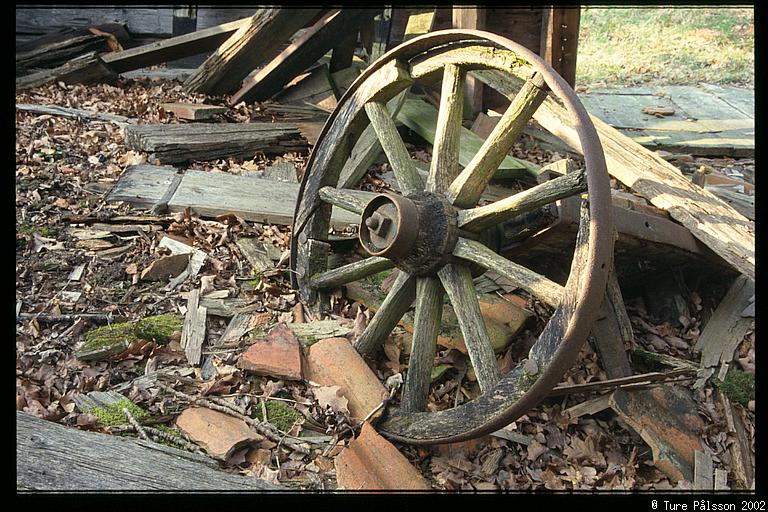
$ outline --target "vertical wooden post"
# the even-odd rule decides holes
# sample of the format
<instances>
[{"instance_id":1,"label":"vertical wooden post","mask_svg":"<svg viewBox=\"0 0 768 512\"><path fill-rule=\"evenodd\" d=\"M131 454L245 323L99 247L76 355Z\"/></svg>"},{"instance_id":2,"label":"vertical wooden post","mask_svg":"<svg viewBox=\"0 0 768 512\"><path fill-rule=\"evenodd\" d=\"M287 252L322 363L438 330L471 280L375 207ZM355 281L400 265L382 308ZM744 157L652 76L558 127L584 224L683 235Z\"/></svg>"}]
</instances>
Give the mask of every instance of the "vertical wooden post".
<instances>
[{"instance_id":1,"label":"vertical wooden post","mask_svg":"<svg viewBox=\"0 0 768 512\"><path fill-rule=\"evenodd\" d=\"M571 86L575 87L576 68L580 17L580 6L562 7L549 7L543 9L541 36L540 54Z\"/></svg>"},{"instance_id":2,"label":"vertical wooden post","mask_svg":"<svg viewBox=\"0 0 768 512\"><path fill-rule=\"evenodd\" d=\"M391 26L392 8L390 7L384 9L382 13L375 16L374 19L374 35L372 44L372 48L370 56L370 62L375 60L388 50L389 39Z\"/></svg>"},{"instance_id":3,"label":"vertical wooden post","mask_svg":"<svg viewBox=\"0 0 768 512\"><path fill-rule=\"evenodd\" d=\"M452 24L453 28L458 28L484 30L486 25L486 9L473 7L454 7L452 11ZM478 113L483 110L483 86L481 82L467 75L465 85L465 102L463 114L463 119L474 119Z\"/></svg>"},{"instance_id":4,"label":"vertical wooden post","mask_svg":"<svg viewBox=\"0 0 768 512\"><path fill-rule=\"evenodd\" d=\"M332 73L348 68L351 64L354 56L354 52L357 45L357 39L358 31L353 31L342 39L338 45L333 48L331 60L329 66L329 71Z\"/></svg>"},{"instance_id":5,"label":"vertical wooden post","mask_svg":"<svg viewBox=\"0 0 768 512\"><path fill-rule=\"evenodd\" d=\"M172 36L174 37L195 32L197 29L197 6L187 5L173 5L172 30ZM191 56L166 63L168 67L191 68L195 68L201 64L204 59L199 56Z\"/></svg>"}]
</instances>

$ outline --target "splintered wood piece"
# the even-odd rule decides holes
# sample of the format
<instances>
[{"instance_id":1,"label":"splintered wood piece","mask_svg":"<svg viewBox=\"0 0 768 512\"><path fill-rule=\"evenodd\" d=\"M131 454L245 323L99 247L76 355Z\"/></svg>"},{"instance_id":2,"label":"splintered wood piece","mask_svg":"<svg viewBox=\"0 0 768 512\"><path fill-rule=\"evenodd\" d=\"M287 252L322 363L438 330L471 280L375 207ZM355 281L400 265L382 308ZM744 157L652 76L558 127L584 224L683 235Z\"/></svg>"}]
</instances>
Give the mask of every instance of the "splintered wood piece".
<instances>
[{"instance_id":1,"label":"splintered wood piece","mask_svg":"<svg viewBox=\"0 0 768 512\"><path fill-rule=\"evenodd\" d=\"M250 264L255 274L260 274L266 271L274 269L274 263L267 253L264 242L251 238L241 238L237 240L236 244Z\"/></svg>"},{"instance_id":2,"label":"splintered wood piece","mask_svg":"<svg viewBox=\"0 0 768 512\"><path fill-rule=\"evenodd\" d=\"M464 85L466 74L459 66L452 64L447 64L444 69L439 110L433 147L433 154L427 186L427 190L431 192L444 192L459 173L459 157L464 99Z\"/></svg>"},{"instance_id":3,"label":"splintered wood piece","mask_svg":"<svg viewBox=\"0 0 768 512\"><path fill-rule=\"evenodd\" d=\"M379 406L388 395L387 391L363 359L346 338L328 338L314 344L307 350L305 371L307 380L311 381L324 386L340 386L340 392L348 399L348 407L352 417L361 420Z\"/></svg>"},{"instance_id":4,"label":"splintered wood piece","mask_svg":"<svg viewBox=\"0 0 768 512\"><path fill-rule=\"evenodd\" d=\"M686 389L676 387L660 386L652 389L636 390L616 390L611 396L610 405L621 419L643 438L652 449L654 465L674 481L684 480L693 481L694 473L694 455L696 451L703 451L700 435L704 427L704 423L698 415L696 404Z\"/></svg>"},{"instance_id":5,"label":"splintered wood piece","mask_svg":"<svg viewBox=\"0 0 768 512\"><path fill-rule=\"evenodd\" d=\"M411 464L399 451L396 447L379 435L366 421L362 426L360 435L355 439L333 460L339 487L346 490L430 490L431 488L421 475L418 469Z\"/></svg>"},{"instance_id":6,"label":"splintered wood piece","mask_svg":"<svg viewBox=\"0 0 768 512\"><path fill-rule=\"evenodd\" d=\"M226 460L236 451L242 447L262 441L264 437L253 430L242 420L221 412L201 407L191 407L184 410L176 419L176 426L196 443L202 446L209 455L221 460Z\"/></svg>"},{"instance_id":7,"label":"splintered wood piece","mask_svg":"<svg viewBox=\"0 0 768 512\"><path fill-rule=\"evenodd\" d=\"M381 257L370 257L363 260L357 261L322 273L316 276L311 279L309 285L315 288L331 288L335 287L393 268L394 264L391 260Z\"/></svg>"},{"instance_id":8,"label":"splintered wood piece","mask_svg":"<svg viewBox=\"0 0 768 512\"><path fill-rule=\"evenodd\" d=\"M292 79L313 64L338 43L339 35L355 30L375 13L370 9L345 8L331 11L325 15L250 79L246 80L241 88L230 98L230 104L234 105L242 101L250 102L266 100L279 91Z\"/></svg>"},{"instance_id":9,"label":"splintered wood piece","mask_svg":"<svg viewBox=\"0 0 768 512\"><path fill-rule=\"evenodd\" d=\"M543 276L534 272L499 255L480 243L469 239L459 238L453 253L456 256L474 262L503 276L520 288L526 291L549 306L555 307L559 304L563 294L563 287Z\"/></svg>"},{"instance_id":10,"label":"splintered wood piece","mask_svg":"<svg viewBox=\"0 0 768 512\"><path fill-rule=\"evenodd\" d=\"M531 211L559 200L587 191L587 187L585 171L583 169L548 181L488 205L459 211L458 218L458 224L460 228L476 232L501 223L514 217Z\"/></svg>"},{"instance_id":11,"label":"splintered wood piece","mask_svg":"<svg viewBox=\"0 0 768 512\"><path fill-rule=\"evenodd\" d=\"M405 272L400 272L384 301L359 338L355 341L354 346L361 354L370 354L380 347L405 313L411 306L415 297L416 279Z\"/></svg>"},{"instance_id":12,"label":"splintered wood piece","mask_svg":"<svg viewBox=\"0 0 768 512\"><path fill-rule=\"evenodd\" d=\"M257 10L253 16L245 21L240 28L225 41L208 58L184 83L185 90L189 92L198 92L210 95L224 95L233 92L247 76L267 58L277 50L281 44L287 42L291 35L302 27L318 13L320 9L263 8Z\"/></svg>"},{"instance_id":13,"label":"splintered wood piece","mask_svg":"<svg viewBox=\"0 0 768 512\"><path fill-rule=\"evenodd\" d=\"M525 83L495 127L476 154L450 186L447 196L455 206L465 208L473 206L477 203L481 194L534 113L547 96L543 79L538 73L530 80Z\"/></svg>"},{"instance_id":14,"label":"splintered wood piece","mask_svg":"<svg viewBox=\"0 0 768 512\"><path fill-rule=\"evenodd\" d=\"M610 408L610 394L605 394L580 403L568 408L563 411L563 414L567 416L572 420L576 420L582 416L595 414L604 410Z\"/></svg>"},{"instance_id":15,"label":"splintered wood piece","mask_svg":"<svg viewBox=\"0 0 768 512\"><path fill-rule=\"evenodd\" d=\"M399 134L387 107L381 102L370 102L365 105L365 110L394 172L401 190L405 194L415 193L424 189L424 185L418 172Z\"/></svg>"},{"instance_id":16,"label":"splintered wood piece","mask_svg":"<svg viewBox=\"0 0 768 512\"><path fill-rule=\"evenodd\" d=\"M215 115L229 111L228 107L202 104L186 103L161 103L160 107L167 112L172 112L177 118L195 121L196 120L205 120L210 119Z\"/></svg>"},{"instance_id":17,"label":"splintered wood piece","mask_svg":"<svg viewBox=\"0 0 768 512\"><path fill-rule=\"evenodd\" d=\"M190 291L188 296L185 317L183 323L182 333L180 341L181 348L185 348L193 335L193 327L195 324L195 319L198 312L200 297L200 290L196 288Z\"/></svg>"},{"instance_id":18,"label":"splintered wood piece","mask_svg":"<svg viewBox=\"0 0 768 512\"><path fill-rule=\"evenodd\" d=\"M115 72L121 73L195 55L215 49L241 27L249 22L250 18L242 19L190 33L122 51L104 54L103 59Z\"/></svg>"},{"instance_id":19,"label":"splintered wood piece","mask_svg":"<svg viewBox=\"0 0 768 512\"><path fill-rule=\"evenodd\" d=\"M207 308L203 306L198 306L196 311L190 322L191 326L191 331L187 339L184 347L186 357L189 363L194 366L199 366L202 353L202 345L204 344L206 337Z\"/></svg>"},{"instance_id":20,"label":"splintered wood piece","mask_svg":"<svg viewBox=\"0 0 768 512\"><path fill-rule=\"evenodd\" d=\"M457 317L464 339L468 354L482 391L486 391L492 388L500 378L499 370L482 315L470 272L467 267L454 264L448 264L438 271L438 275L450 299Z\"/></svg>"},{"instance_id":21,"label":"splintered wood piece","mask_svg":"<svg viewBox=\"0 0 768 512\"><path fill-rule=\"evenodd\" d=\"M443 292L439 279L432 277L418 277L416 287L415 315L412 340L412 345L407 373L403 389L401 408L402 412L416 412L425 410L431 381L431 374L436 348L436 341L439 333L442 313Z\"/></svg>"}]
</instances>

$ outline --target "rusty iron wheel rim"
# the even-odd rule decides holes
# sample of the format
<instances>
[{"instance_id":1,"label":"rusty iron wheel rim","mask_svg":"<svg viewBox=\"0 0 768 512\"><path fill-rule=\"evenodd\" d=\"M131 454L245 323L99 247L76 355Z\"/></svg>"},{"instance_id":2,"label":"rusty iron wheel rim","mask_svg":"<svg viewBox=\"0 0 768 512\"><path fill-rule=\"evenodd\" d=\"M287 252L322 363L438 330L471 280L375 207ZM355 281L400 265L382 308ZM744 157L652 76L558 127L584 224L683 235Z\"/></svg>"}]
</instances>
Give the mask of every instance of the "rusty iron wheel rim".
<instances>
[{"instance_id":1,"label":"rusty iron wheel rim","mask_svg":"<svg viewBox=\"0 0 768 512\"><path fill-rule=\"evenodd\" d=\"M575 307L564 330L564 334L547 366L531 386L519 395L500 404L493 399L507 396L512 372L505 374L495 386L467 403L440 412L415 412L387 418L377 427L383 435L399 441L414 444L430 444L461 441L489 433L510 423L540 403L575 361L597 316L606 286L613 255L613 229L609 180L602 148L596 131L585 109L570 86L540 57L526 48L500 35L474 30L443 30L417 37L387 52L364 70L342 97L323 128L307 164L301 184L292 227L291 258L293 285L297 286L296 273L301 271L296 265L298 248L304 230L316 211L304 205L320 203L307 194L307 187L320 147L331 142L325 140L338 118L341 108L374 73L392 60L406 61L439 46L462 41L485 44L510 51L524 59L543 79L549 89L562 103L570 115L579 139L587 170L588 204L590 219L586 262L579 289L575 293ZM429 426L456 423L458 417L474 419L447 427L435 434L424 431Z\"/></svg>"}]
</instances>

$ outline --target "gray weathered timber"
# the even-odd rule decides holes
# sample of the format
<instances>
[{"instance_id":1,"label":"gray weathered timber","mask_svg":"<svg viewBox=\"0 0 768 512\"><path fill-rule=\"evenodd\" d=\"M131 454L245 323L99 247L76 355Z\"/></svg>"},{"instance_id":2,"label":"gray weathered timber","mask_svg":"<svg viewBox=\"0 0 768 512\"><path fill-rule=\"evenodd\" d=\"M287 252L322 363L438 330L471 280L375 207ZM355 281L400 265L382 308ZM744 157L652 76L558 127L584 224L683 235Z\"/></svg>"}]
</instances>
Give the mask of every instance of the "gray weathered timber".
<instances>
[{"instance_id":1,"label":"gray weathered timber","mask_svg":"<svg viewBox=\"0 0 768 512\"><path fill-rule=\"evenodd\" d=\"M482 391L486 392L492 388L500 378L500 374L493 350L482 315L470 272L466 266L454 264L448 264L438 271L438 275L452 304L460 326L471 363Z\"/></svg>"},{"instance_id":2,"label":"gray weathered timber","mask_svg":"<svg viewBox=\"0 0 768 512\"><path fill-rule=\"evenodd\" d=\"M339 267L324 272L311 278L309 285L314 288L331 288L339 286L393 268L394 264L391 260L381 257L371 257Z\"/></svg>"},{"instance_id":3,"label":"gray weathered timber","mask_svg":"<svg viewBox=\"0 0 768 512\"><path fill-rule=\"evenodd\" d=\"M198 314L199 308L200 290L196 288L189 291L187 303L187 308L183 324L180 342L180 347L185 348L189 344L193 337L196 323L196 318Z\"/></svg>"},{"instance_id":4,"label":"gray weathered timber","mask_svg":"<svg viewBox=\"0 0 768 512\"><path fill-rule=\"evenodd\" d=\"M229 474L219 470L215 461L206 457L155 443L84 431L43 420L18 410L16 416L16 468L17 490L38 491L182 491L220 490L255 491L280 489L280 487L258 479Z\"/></svg>"},{"instance_id":5,"label":"gray weathered timber","mask_svg":"<svg viewBox=\"0 0 768 512\"><path fill-rule=\"evenodd\" d=\"M368 201L373 198L376 194L371 192L343 189L338 189L331 187L323 187L319 192L320 197L325 201L353 213L362 214L363 211Z\"/></svg>"},{"instance_id":6,"label":"gray weathered timber","mask_svg":"<svg viewBox=\"0 0 768 512\"><path fill-rule=\"evenodd\" d=\"M233 34L185 81L184 86L187 91L198 92L211 95L222 95L230 93L238 87L242 80L283 44L289 40L290 36L316 15L321 9L265 8L258 9L254 15Z\"/></svg>"},{"instance_id":7,"label":"gray weathered timber","mask_svg":"<svg viewBox=\"0 0 768 512\"><path fill-rule=\"evenodd\" d=\"M22 103L17 103L15 106L17 110L25 111L39 114L43 114L67 117L92 121L104 121L111 122L119 126L123 126L127 124L133 124L137 120L120 115L89 111L81 109L57 106L58 105L42 105Z\"/></svg>"},{"instance_id":8,"label":"gray weathered timber","mask_svg":"<svg viewBox=\"0 0 768 512\"><path fill-rule=\"evenodd\" d=\"M515 216L526 213L561 199L586 191L587 187L585 171L583 169L548 181L499 201L485 206L459 211L458 216L458 227L471 231L478 231L503 222Z\"/></svg>"},{"instance_id":9,"label":"gray weathered timber","mask_svg":"<svg viewBox=\"0 0 768 512\"><path fill-rule=\"evenodd\" d=\"M253 158L258 151L267 154L282 154L292 151L301 152L306 151L307 145L301 138L298 128L294 125L286 123L206 123L200 124L155 125L151 124L131 125L125 131L125 141L127 146L132 149L151 153L151 157L163 163L179 163L194 160L208 160L231 157Z\"/></svg>"},{"instance_id":10,"label":"gray weathered timber","mask_svg":"<svg viewBox=\"0 0 768 512\"><path fill-rule=\"evenodd\" d=\"M438 112L432 105L418 98L408 97L395 118L431 144L434 143L435 137ZM518 178L527 174L536 174L539 168L537 165L506 155L499 166L496 177L513 178ZM459 157L460 166L467 166L484 142L467 128L461 127L461 141Z\"/></svg>"},{"instance_id":11,"label":"gray weathered timber","mask_svg":"<svg viewBox=\"0 0 768 512\"><path fill-rule=\"evenodd\" d=\"M476 204L485 188L536 110L546 97L544 79L537 73L531 80L526 81L491 133L477 152L455 180L451 183L447 196L456 207L470 207Z\"/></svg>"},{"instance_id":12,"label":"gray weathered timber","mask_svg":"<svg viewBox=\"0 0 768 512\"><path fill-rule=\"evenodd\" d=\"M226 40L242 26L248 22L249 18L246 18L212 27L119 52L114 52L104 55L104 62L117 73L121 73L199 54L204 52L213 50Z\"/></svg>"},{"instance_id":13,"label":"gray weathered timber","mask_svg":"<svg viewBox=\"0 0 768 512\"><path fill-rule=\"evenodd\" d=\"M393 170L402 191L406 195L424 190L424 185L408 152L399 134L388 109L382 102L370 102L365 105L365 110Z\"/></svg>"},{"instance_id":14,"label":"gray weathered timber","mask_svg":"<svg viewBox=\"0 0 768 512\"><path fill-rule=\"evenodd\" d=\"M143 164L128 167L124 172L107 197L107 201L112 202L125 201L138 208L150 208L159 203L168 189L174 181L176 170L173 166L156 166Z\"/></svg>"},{"instance_id":15,"label":"gray weathered timber","mask_svg":"<svg viewBox=\"0 0 768 512\"><path fill-rule=\"evenodd\" d=\"M411 352L401 402L401 412L416 412L425 410L431 381L431 374L436 348L437 337L440 330L444 292L439 280L434 277L418 277L416 285L416 299Z\"/></svg>"},{"instance_id":16,"label":"gray weathered timber","mask_svg":"<svg viewBox=\"0 0 768 512\"><path fill-rule=\"evenodd\" d=\"M416 279L405 272L400 272L382 304L361 335L354 343L355 349L362 354L372 354L380 347L414 301L416 290Z\"/></svg>"},{"instance_id":17,"label":"gray weathered timber","mask_svg":"<svg viewBox=\"0 0 768 512\"><path fill-rule=\"evenodd\" d=\"M79 56L89 52L102 52L108 49L105 36L99 35L73 33L71 37L32 49L28 51L17 52L15 56L16 64L16 74L20 75L31 69L46 69L58 67Z\"/></svg>"},{"instance_id":18,"label":"gray weathered timber","mask_svg":"<svg viewBox=\"0 0 768 512\"><path fill-rule=\"evenodd\" d=\"M608 173L662 210L668 211L671 217L681 223L696 237L737 270L753 278L755 274L754 224L711 193L695 185L676 168L654 153L634 142L595 116L590 116L599 136L605 154ZM580 144L569 115L564 107L553 98L547 98L533 117L540 125L580 152ZM513 97L516 85L511 78L494 70L475 72L483 81L509 97Z\"/></svg>"},{"instance_id":19,"label":"gray weathered timber","mask_svg":"<svg viewBox=\"0 0 768 512\"><path fill-rule=\"evenodd\" d=\"M253 272L258 275L266 271L274 269L274 263L267 253L264 242L258 240L253 238L239 238L236 243L242 254L251 265Z\"/></svg>"},{"instance_id":20,"label":"gray weathered timber","mask_svg":"<svg viewBox=\"0 0 768 512\"><path fill-rule=\"evenodd\" d=\"M340 173L339 182L339 188L352 188L357 184L381 153L382 149L381 144L372 125L368 125L363 131L355 144L349 157ZM408 90L402 92L387 102L387 108L391 117L396 117L405 101Z\"/></svg>"},{"instance_id":21,"label":"gray weathered timber","mask_svg":"<svg viewBox=\"0 0 768 512\"><path fill-rule=\"evenodd\" d=\"M610 274L605 296L599 316L592 328L588 339L593 345L598 353L601 365L609 378L625 377L631 375L632 371L625 345L633 346L634 342L631 324L627 314L616 276L615 268L612 268Z\"/></svg>"},{"instance_id":22,"label":"gray weathered timber","mask_svg":"<svg viewBox=\"0 0 768 512\"><path fill-rule=\"evenodd\" d=\"M427 186L427 191L444 193L459 173L459 158L464 100L464 88L466 72L453 63L445 66L443 76L439 110L433 147L433 154Z\"/></svg>"},{"instance_id":23,"label":"gray weathered timber","mask_svg":"<svg viewBox=\"0 0 768 512\"><path fill-rule=\"evenodd\" d=\"M296 40L277 57L263 67L253 78L246 80L241 89L234 94L230 101L233 105L243 101L249 102L265 100L281 90L289 81L313 64L338 43L339 35L355 30L367 20L372 17L375 11L368 9L345 8L324 16Z\"/></svg>"},{"instance_id":24,"label":"gray weathered timber","mask_svg":"<svg viewBox=\"0 0 768 512\"><path fill-rule=\"evenodd\" d=\"M499 255L479 242L459 237L453 255L478 264L503 276L547 305L554 307L560 303L563 292L563 287L543 276L534 272Z\"/></svg>"},{"instance_id":25,"label":"gray weathered timber","mask_svg":"<svg viewBox=\"0 0 768 512\"><path fill-rule=\"evenodd\" d=\"M87 84L97 82L110 82L117 78L117 74L111 70L95 52L90 52L73 59L56 68L43 70L23 76L17 77L15 84L17 90L23 90L61 81L67 84Z\"/></svg>"}]
</instances>

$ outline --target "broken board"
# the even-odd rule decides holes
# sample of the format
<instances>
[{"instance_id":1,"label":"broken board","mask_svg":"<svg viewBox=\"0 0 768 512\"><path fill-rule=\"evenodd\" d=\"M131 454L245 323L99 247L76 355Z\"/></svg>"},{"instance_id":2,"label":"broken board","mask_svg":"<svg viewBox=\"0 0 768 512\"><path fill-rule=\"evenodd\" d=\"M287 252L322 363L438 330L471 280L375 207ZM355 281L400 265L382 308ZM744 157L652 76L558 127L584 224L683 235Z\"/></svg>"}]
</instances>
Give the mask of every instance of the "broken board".
<instances>
[{"instance_id":1,"label":"broken board","mask_svg":"<svg viewBox=\"0 0 768 512\"><path fill-rule=\"evenodd\" d=\"M184 172L180 182L167 203L170 212L180 212L189 207L201 216L213 218L226 213L233 213L248 221L286 225L291 225L300 184L274 181L252 176L189 170ZM137 207L149 208L163 197L168 187L172 186L176 170L168 166L139 165L127 168L107 198L109 202L123 201ZM334 207L331 222L335 228L343 229L351 225L358 225L360 221L359 215ZM368 193L372 198L375 193Z\"/></svg>"},{"instance_id":2,"label":"broken board","mask_svg":"<svg viewBox=\"0 0 768 512\"><path fill-rule=\"evenodd\" d=\"M636 142L648 148L703 155L754 156L755 141L754 120L754 91L749 89L702 84L698 87L689 86L635 87L594 89L579 95L580 100L591 114L595 115ZM668 108L673 114L659 117L642 112L645 108Z\"/></svg>"}]
</instances>

